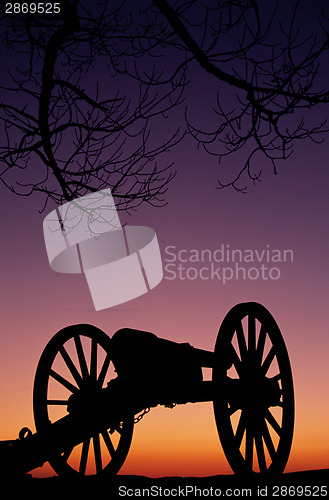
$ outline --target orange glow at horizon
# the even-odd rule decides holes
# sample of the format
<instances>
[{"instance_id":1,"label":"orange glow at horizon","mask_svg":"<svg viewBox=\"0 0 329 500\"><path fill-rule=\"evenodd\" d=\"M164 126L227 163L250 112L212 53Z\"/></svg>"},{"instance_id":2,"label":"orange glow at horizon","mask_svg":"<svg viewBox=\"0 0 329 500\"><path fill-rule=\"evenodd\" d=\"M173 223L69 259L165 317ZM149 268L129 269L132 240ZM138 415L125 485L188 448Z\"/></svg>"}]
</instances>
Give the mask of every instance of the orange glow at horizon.
<instances>
[{"instance_id":1,"label":"orange glow at horizon","mask_svg":"<svg viewBox=\"0 0 329 500\"><path fill-rule=\"evenodd\" d=\"M212 403L197 403L195 404L179 405L170 410L162 407L153 408L134 428L134 434L130 449L120 474L144 475L149 477L170 476L208 476L232 473L221 447L214 419ZM291 339L286 335L287 342L294 374L296 409L295 431L292 449L286 472L291 472L300 470L328 468L329 456L329 430L326 417L329 412L329 402L326 396L325 351L318 358L318 365L312 359L312 350L308 350L308 359L313 367L311 372L305 371L303 359L298 358L298 351L290 347ZM14 351L17 358L22 360L15 371L10 371L13 355L8 356L1 367L8 370L7 382L9 386L18 388L15 393L11 392L4 383L0 390L1 401L7 401L2 413L1 439L17 439L19 429L27 425L34 432L32 405L32 391L35 368L45 343L44 339L39 339L32 355L24 356L24 344ZM31 475L38 477L56 475L47 463L43 468L35 469ZM286 317L281 317L280 326L283 332L293 331ZM299 329L300 338L303 339L303 330ZM195 347L202 346L201 340L198 345L194 342ZM189 333L193 337L193 327ZM207 330L211 330L210 326L205 325Z\"/></svg>"},{"instance_id":2,"label":"orange glow at horizon","mask_svg":"<svg viewBox=\"0 0 329 500\"><path fill-rule=\"evenodd\" d=\"M219 327L224 316L234 304L252 299L264 304L278 322L288 349L293 373L296 404L296 418L293 445L286 472L329 467L328 331L328 280L327 237L324 230L325 224L313 223L326 213L320 203L321 198L316 191L317 211L298 226L296 221L305 203L304 190L291 213L288 197L271 199L271 187L261 195L275 207L273 217L255 208L248 212L248 204L252 205L253 198L243 198L241 211L236 212L234 203L228 206L235 218L225 226L224 215L221 220L221 233L204 227L205 212L213 208L210 204L193 212L195 227L183 234L182 228L186 228L186 217L178 211L179 203L158 215L152 227L159 228L163 246L174 243L177 247L192 248L198 244L197 232L202 230L202 248L215 247L223 242L246 248L262 248L270 241L274 241L276 247L295 249L295 261L287 268L282 267L282 277L276 282L232 282L224 286L216 281L165 281L150 294L123 306L96 313L91 306L88 294L81 277L53 274L45 259L41 229L42 217L37 220L36 210L27 211L25 203L15 201L15 210L5 218L7 240L3 248L5 261L9 263L3 270L2 312L1 321L2 342L0 367L1 375L0 400L2 405L0 439L16 439L21 428L26 426L35 432L32 404L32 391L36 366L46 344L59 329L70 324L89 323L99 327L110 336L118 329L124 327L141 328L173 341L190 343L197 348L213 350ZM135 426L131 447L120 474L141 474L154 477L169 475L202 476L231 473L219 440L211 403L196 403L171 409L155 408ZM246 241L249 213L253 214L253 227L261 228L262 216L266 220L260 242L253 243L254 234ZM42 469L35 469L32 474L36 476L47 476L55 474L47 463ZM166 236L168 221L175 221L173 232ZM287 218L276 215L282 203ZM312 229L309 237L305 238L307 227ZM220 205L218 209L214 216L221 217ZM18 244L12 244L19 234ZM22 257L24 243L26 254Z\"/></svg>"},{"instance_id":3,"label":"orange glow at horizon","mask_svg":"<svg viewBox=\"0 0 329 500\"><path fill-rule=\"evenodd\" d=\"M119 473L121 475L139 475L153 478L173 476L190 477L199 477L232 474L232 470L227 462L219 440L213 416L212 403L199 403L177 406L171 410L160 407L154 408L139 423L135 425L133 438L128 455ZM315 433L311 431L307 434L297 428L290 457L285 472L292 472L311 469L323 469L328 467L329 447L329 436L320 429ZM32 472L34 477L47 477L55 474L48 463ZM310 453L310 441L312 445L312 453Z\"/></svg>"}]
</instances>

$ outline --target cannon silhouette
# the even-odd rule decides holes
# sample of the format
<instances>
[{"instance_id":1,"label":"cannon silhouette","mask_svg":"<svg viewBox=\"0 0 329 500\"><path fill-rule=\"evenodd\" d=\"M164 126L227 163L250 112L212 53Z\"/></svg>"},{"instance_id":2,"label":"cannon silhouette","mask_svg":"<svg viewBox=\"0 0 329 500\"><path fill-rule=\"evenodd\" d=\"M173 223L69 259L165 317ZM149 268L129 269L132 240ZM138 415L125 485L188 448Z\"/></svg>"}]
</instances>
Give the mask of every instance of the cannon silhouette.
<instances>
[{"instance_id":1,"label":"cannon silhouette","mask_svg":"<svg viewBox=\"0 0 329 500\"><path fill-rule=\"evenodd\" d=\"M0 442L0 470L26 473L48 462L59 476L110 477L118 472L126 459L131 443L134 426L152 406L162 405L171 408L175 405L208 401L213 402L215 421L224 453L234 473L244 475L261 473L265 475L282 473L288 460L292 442L294 422L294 395L292 375L288 354L282 335L273 317L265 307L254 302L235 305L225 317L220 327L214 352L196 348L186 343L181 344L158 338L152 333L129 329L121 329L110 338L98 328L85 324L68 326L54 335L43 351L36 370L33 393L33 405L36 434L25 428L20 431L18 439ZM203 380L203 368L212 368L212 380Z\"/></svg>"}]
</instances>

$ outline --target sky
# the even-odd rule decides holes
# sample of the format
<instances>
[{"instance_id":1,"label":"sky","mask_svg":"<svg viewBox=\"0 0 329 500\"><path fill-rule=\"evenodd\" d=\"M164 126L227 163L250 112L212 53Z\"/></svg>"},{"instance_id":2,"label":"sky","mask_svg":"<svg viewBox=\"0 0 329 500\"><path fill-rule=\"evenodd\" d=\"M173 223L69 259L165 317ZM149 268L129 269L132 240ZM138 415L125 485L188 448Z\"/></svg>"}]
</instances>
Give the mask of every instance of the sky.
<instances>
[{"instance_id":1,"label":"sky","mask_svg":"<svg viewBox=\"0 0 329 500\"><path fill-rule=\"evenodd\" d=\"M328 468L329 459L328 396L328 268L328 169L329 144L327 136L323 143L300 142L291 157L280 164L276 176L260 158L259 165L263 171L260 183L249 184L247 195L229 189L217 190L218 163L194 145L190 137L169 154L175 162L176 176L169 186L166 197L167 205L159 209L144 205L130 216L120 215L129 225L145 225L156 230L164 266L164 278L155 289L129 302L95 312L84 276L55 273L49 266L43 238L42 223L47 211L40 214L40 198L18 197L1 187L3 214L1 222L1 338L0 365L1 439L15 439L24 425L34 431L32 400L33 381L38 360L46 344L57 331L70 324L89 323L101 328L110 337L120 328L127 327L150 331L163 338L177 342L187 342L196 347L213 351L220 324L227 313L236 303L256 301L267 307L276 320L283 334L290 357L295 389L296 415L293 445L286 471ZM155 477L171 475L207 476L232 472L220 446L211 403L181 405L171 409L160 407L153 409L135 427L131 448L120 473ZM241 272L225 282L216 273L203 280L199 272L206 263L178 261L179 255L184 258L197 252L222 250L226 249L291 251L286 262L268 263L269 268L275 268L267 279L254 279L254 274L243 276ZM54 474L47 464L32 473L36 476ZM176 264L184 267L180 277Z\"/></svg>"}]
</instances>

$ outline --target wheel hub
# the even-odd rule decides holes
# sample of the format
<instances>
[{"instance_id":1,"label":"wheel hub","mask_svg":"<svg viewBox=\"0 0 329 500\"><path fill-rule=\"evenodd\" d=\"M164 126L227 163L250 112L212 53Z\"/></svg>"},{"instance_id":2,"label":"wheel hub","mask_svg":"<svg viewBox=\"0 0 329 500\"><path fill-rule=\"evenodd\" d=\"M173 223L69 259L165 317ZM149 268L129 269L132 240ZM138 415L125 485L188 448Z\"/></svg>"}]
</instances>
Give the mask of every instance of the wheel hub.
<instances>
[{"instance_id":1,"label":"wheel hub","mask_svg":"<svg viewBox=\"0 0 329 500\"><path fill-rule=\"evenodd\" d=\"M82 413L90 412L91 414L95 412L95 406L97 406L99 402L99 390L96 383L88 383L70 396L68 399L67 409L68 413L78 415Z\"/></svg>"},{"instance_id":2,"label":"wheel hub","mask_svg":"<svg viewBox=\"0 0 329 500\"><path fill-rule=\"evenodd\" d=\"M250 410L254 411L261 410L268 408L271 406L279 406L281 401L281 392L279 384L276 380L253 373L249 373L239 379L230 379L228 376L228 399L231 408L245 410Z\"/></svg>"}]
</instances>

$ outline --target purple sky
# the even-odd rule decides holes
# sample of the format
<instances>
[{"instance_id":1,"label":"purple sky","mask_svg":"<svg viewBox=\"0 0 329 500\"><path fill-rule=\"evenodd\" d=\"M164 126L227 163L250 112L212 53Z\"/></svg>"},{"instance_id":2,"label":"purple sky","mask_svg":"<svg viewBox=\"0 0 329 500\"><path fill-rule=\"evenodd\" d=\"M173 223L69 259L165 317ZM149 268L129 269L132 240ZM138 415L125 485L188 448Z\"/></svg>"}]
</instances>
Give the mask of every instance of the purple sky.
<instances>
[{"instance_id":1,"label":"purple sky","mask_svg":"<svg viewBox=\"0 0 329 500\"><path fill-rule=\"evenodd\" d=\"M44 217L53 207L40 214L41 199L16 197L2 187L1 294L1 330L0 375L1 379L0 398L2 409L1 439L16 438L19 429L25 425L34 429L32 410L32 389L35 368L44 346L56 331L69 324L87 322L102 328L110 337L118 329L124 326L152 331L159 336L179 342L188 342L197 347L213 350L219 325L231 307L240 302L257 301L265 305L273 314L282 330L292 363L296 395L296 430L289 470L328 467L329 448L328 409L328 293L328 168L329 144L328 137L322 145L304 141L298 144L292 157L281 163L276 176L261 157L256 166L263 170L260 184L252 185L249 181L247 194L238 193L232 189L216 190L216 184L220 170L216 159L197 149L193 141L188 139L167 155L170 162L174 160L177 175L168 188L165 208L154 208L144 205L133 215L120 214L121 221L133 225L145 225L153 228L157 234L165 268L163 281L151 292L132 301L103 311L94 311L84 276L57 274L50 269L43 241L42 224ZM183 276L197 277L193 279L167 279L174 275L168 272L168 247L178 256L178 250L185 250L184 257L192 250L218 250L223 246L242 250L292 250L294 262L264 263L279 270L279 279L233 278L225 284L214 274L212 279L202 279L198 273L201 267L210 263L174 262L197 271L183 271ZM142 460L142 443L137 439L135 460L128 471L132 473L147 473L138 460ZM202 111L204 90L201 82L196 102ZM196 438L196 447L200 449L207 435ZM180 474L182 469L175 463L170 473ZM238 159L231 156L225 163L233 167ZM200 459L196 458L190 474L197 469ZM200 411L200 424L204 418L201 409L194 408L197 416ZM141 436L147 441L147 423ZM150 420L150 426L157 426L156 420ZM214 466L209 466L209 473L214 473ZM246 271L255 265L247 264Z\"/></svg>"}]
</instances>

